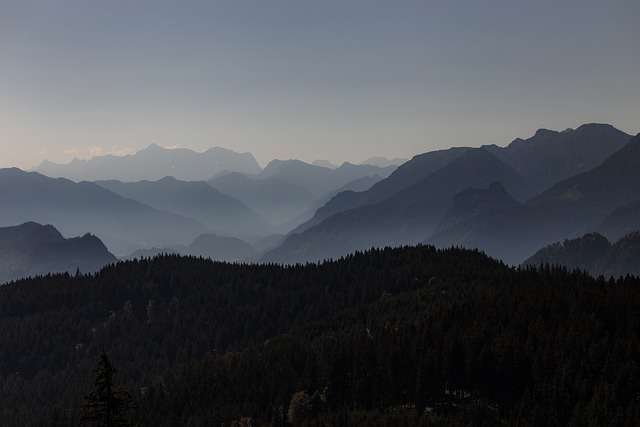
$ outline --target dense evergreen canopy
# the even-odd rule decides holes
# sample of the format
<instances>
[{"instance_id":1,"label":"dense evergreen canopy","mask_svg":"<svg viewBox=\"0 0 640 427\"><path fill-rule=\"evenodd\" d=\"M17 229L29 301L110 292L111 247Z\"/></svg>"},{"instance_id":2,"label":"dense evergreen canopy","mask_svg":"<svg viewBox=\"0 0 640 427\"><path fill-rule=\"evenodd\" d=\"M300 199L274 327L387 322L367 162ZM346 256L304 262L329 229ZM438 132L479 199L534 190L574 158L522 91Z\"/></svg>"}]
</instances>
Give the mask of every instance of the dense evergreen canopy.
<instances>
[{"instance_id":1,"label":"dense evergreen canopy","mask_svg":"<svg viewBox=\"0 0 640 427\"><path fill-rule=\"evenodd\" d=\"M0 287L0 417L3 426L78 425L82 417L84 397L93 390L96 364L104 350L118 372L113 382L124 385L134 399L133 425L174 426L209 426L217 423L265 425L439 425L594 425L633 426L640 417L640 280L631 277L607 280L560 268L512 269L477 252L456 249L444 250L422 247L373 250L317 265L294 266L227 264L196 258L169 256L119 263L91 276L52 275L14 283Z\"/></svg>"}]
</instances>

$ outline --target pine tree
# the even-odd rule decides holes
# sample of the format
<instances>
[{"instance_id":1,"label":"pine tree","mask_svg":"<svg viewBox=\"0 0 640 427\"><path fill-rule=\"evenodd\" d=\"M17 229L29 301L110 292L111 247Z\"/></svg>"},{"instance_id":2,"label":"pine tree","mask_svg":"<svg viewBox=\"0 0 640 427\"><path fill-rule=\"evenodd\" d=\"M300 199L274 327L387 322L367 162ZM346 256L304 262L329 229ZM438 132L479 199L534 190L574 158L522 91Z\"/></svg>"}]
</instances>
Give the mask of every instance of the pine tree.
<instances>
[{"instance_id":1,"label":"pine tree","mask_svg":"<svg viewBox=\"0 0 640 427\"><path fill-rule=\"evenodd\" d=\"M82 420L84 424L99 427L125 427L130 425L127 419L128 414L132 407L131 396L125 391L119 388L114 385L114 376L116 372L106 354L102 353L99 359L98 365L95 371L96 375L94 385L94 389L90 394L86 396Z\"/></svg>"}]
</instances>

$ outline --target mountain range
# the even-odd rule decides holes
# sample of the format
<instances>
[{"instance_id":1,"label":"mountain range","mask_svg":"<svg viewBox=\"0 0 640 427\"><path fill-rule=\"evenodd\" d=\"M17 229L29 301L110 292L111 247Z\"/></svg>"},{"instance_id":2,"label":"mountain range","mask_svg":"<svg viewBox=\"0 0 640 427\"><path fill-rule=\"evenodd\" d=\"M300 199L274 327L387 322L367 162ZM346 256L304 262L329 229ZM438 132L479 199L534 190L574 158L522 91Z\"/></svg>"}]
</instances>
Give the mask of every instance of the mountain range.
<instances>
[{"instance_id":1,"label":"mountain range","mask_svg":"<svg viewBox=\"0 0 640 427\"><path fill-rule=\"evenodd\" d=\"M401 158L388 158L379 156L375 156L369 158L360 164L375 166L383 168L393 166L397 167L406 162L409 159Z\"/></svg>"},{"instance_id":2,"label":"mountain range","mask_svg":"<svg viewBox=\"0 0 640 427\"><path fill-rule=\"evenodd\" d=\"M334 169L310 164L297 160L274 160L268 164L260 174L250 175L236 173L222 174L207 181L211 186L222 192L238 199L264 217L281 231L287 231L313 215L308 211L317 209L318 205L332 196L340 189L361 188L364 183L386 177L396 168L392 166L383 168L366 165L355 165L347 163Z\"/></svg>"},{"instance_id":3,"label":"mountain range","mask_svg":"<svg viewBox=\"0 0 640 427\"><path fill-rule=\"evenodd\" d=\"M0 228L0 284L16 279L51 273L74 273L78 270L83 273L93 273L110 263L115 262L116 258L112 255L98 238L89 234L78 237L66 239L52 225L42 225L32 222L16 226Z\"/></svg>"},{"instance_id":4,"label":"mountain range","mask_svg":"<svg viewBox=\"0 0 640 427\"><path fill-rule=\"evenodd\" d=\"M379 167L368 165L357 165L346 162L334 169L313 165L297 160L272 160L257 177L260 179L277 179L296 184L304 188L310 192L316 197L321 197L353 181L364 177L377 175L384 178L391 174L396 168L396 166Z\"/></svg>"},{"instance_id":5,"label":"mountain range","mask_svg":"<svg viewBox=\"0 0 640 427\"><path fill-rule=\"evenodd\" d=\"M315 261L374 246L397 245L416 243L419 239L432 233L451 204L453 198L457 193L474 185L488 185L494 182L500 182L512 193L521 196L528 193L526 182L518 173L483 148L458 150L459 156L452 155L452 161L416 183L398 191L382 201L339 212L300 233L292 233L281 246L266 254L264 261L288 262ZM380 181L369 192L381 185L385 181ZM402 166L411 168L412 160Z\"/></svg>"},{"instance_id":6,"label":"mountain range","mask_svg":"<svg viewBox=\"0 0 640 427\"><path fill-rule=\"evenodd\" d=\"M211 231L222 235L251 237L256 236L263 236L269 233L270 225L259 215L240 201L215 189L205 182L178 180L172 177L166 177L157 181L122 182L113 180L95 182L100 186L124 197L143 203L156 209L192 218L203 224Z\"/></svg>"},{"instance_id":7,"label":"mountain range","mask_svg":"<svg viewBox=\"0 0 640 427\"><path fill-rule=\"evenodd\" d=\"M484 147L519 172L529 183L535 192L543 191L555 183L587 171L597 166L605 159L623 147L628 141L631 136L607 124L587 124L574 129L568 129L559 132L547 129L540 129L531 137L527 139L517 138L505 147L492 145Z\"/></svg>"},{"instance_id":8,"label":"mountain range","mask_svg":"<svg viewBox=\"0 0 640 427\"><path fill-rule=\"evenodd\" d=\"M115 254L126 254L138 248L179 244L183 244L206 232L207 228L202 224L190 218L158 210L134 200L120 196L94 183L86 182L77 183L63 178L54 179L34 172L25 172L19 169L0 169L0 199L4 203L0 212L0 226L10 226L30 221L53 225L65 235L81 235L90 232L98 236Z\"/></svg>"},{"instance_id":9,"label":"mountain range","mask_svg":"<svg viewBox=\"0 0 640 427\"><path fill-rule=\"evenodd\" d=\"M51 177L62 177L77 181L92 181L117 179L124 181L158 180L168 176L172 176L178 179L194 181L206 180L215 175L225 172L239 172L249 174L257 174L262 170L253 155L249 153L239 153L223 148L215 147L201 153L182 148L169 149L153 144L133 155L119 156L107 155L85 160L76 159L67 164L58 164L46 161L37 166L36 171Z\"/></svg>"},{"instance_id":10,"label":"mountain range","mask_svg":"<svg viewBox=\"0 0 640 427\"><path fill-rule=\"evenodd\" d=\"M633 203L640 199L640 151L640 135L630 139L624 147L607 158L598 167L563 180L519 206L477 215L466 222L432 237L426 241L442 247L460 245L468 247L481 248L491 255L515 264L522 262L539 248L559 240L576 237L593 230L611 231L610 238L618 238L626 232L634 231Z\"/></svg>"},{"instance_id":11,"label":"mountain range","mask_svg":"<svg viewBox=\"0 0 640 427\"><path fill-rule=\"evenodd\" d=\"M319 260L374 246L395 245L424 241L444 247L456 245L482 249L510 263L519 263L546 244L595 229L616 209L640 200L640 178L637 166L640 160L632 137L608 125L586 124L574 130L570 129L561 132L541 130L527 140L517 139L506 147L484 146L478 149L462 147L422 154L403 164L387 178L380 181L367 191L340 193L318 210L312 219L293 230L283 244L265 256L266 261L293 262ZM629 231L633 215L627 213L623 230ZM476 192L464 194L471 188Z\"/></svg>"},{"instance_id":12,"label":"mountain range","mask_svg":"<svg viewBox=\"0 0 640 427\"><path fill-rule=\"evenodd\" d=\"M605 124L587 124L562 131L541 129L528 139L517 138L505 147L474 144L420 154L396 167L393 162L374 158L367 162L379 165L343 163L340 167L321 161L311 164L296 160L273 160L262 170L252 156L215 148L202 153L181 149L165 149L153 145L130 157L105 156L74 164L94 176L109 174L111 179L77 183L13 169L0 171L0 195L6 196L7 208L0 212L0 226L28 221L51 223L67 235L96 234L115 254L124 255L139 249L187 247L197 236L208 234L238 238L253 245L267 237L269 243L260 247L270 249L260 260L270 262L296 262L317 261L376 246L392 246L425 242L439 247L458 246L478 248L510 264L519 264L545 245L596 230L614 241L640 228L640 172L640 140ZM163 175L159 179L129 180L144 173Z\"/></svg>"}]
</instances>

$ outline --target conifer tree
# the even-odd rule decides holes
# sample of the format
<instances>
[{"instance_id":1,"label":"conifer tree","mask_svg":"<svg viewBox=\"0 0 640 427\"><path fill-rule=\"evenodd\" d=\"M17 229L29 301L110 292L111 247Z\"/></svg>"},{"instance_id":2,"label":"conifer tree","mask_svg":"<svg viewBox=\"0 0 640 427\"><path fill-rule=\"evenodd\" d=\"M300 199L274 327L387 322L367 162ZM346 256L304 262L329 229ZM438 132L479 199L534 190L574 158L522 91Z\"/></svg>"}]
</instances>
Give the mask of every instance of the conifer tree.
<instances>
[{"instance_id":1,"label":"conifer tree","mask_svg":"<svg viewBox=\"0 0 640 427\"><path fill-rule=\"evenodd\" d=\"M125 427L130 425L128 421L128 414L132 406L131 397L126 391L115 386L114 381L114 376L116 372L111 363L107 355L103 352L99 359L98 365L95 371L96 375L94 383L94 390L86 396L82 420L84 425L100 427Z\"/></svg>"}]
</instances>

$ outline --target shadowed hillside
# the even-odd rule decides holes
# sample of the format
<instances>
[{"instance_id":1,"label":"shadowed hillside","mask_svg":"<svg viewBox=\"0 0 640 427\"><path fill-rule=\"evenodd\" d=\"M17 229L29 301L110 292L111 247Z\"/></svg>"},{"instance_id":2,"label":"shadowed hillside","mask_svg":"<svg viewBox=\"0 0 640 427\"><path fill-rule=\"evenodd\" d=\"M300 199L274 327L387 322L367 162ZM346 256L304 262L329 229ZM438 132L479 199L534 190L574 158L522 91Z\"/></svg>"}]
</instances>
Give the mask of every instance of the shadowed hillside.
<instances>
[{"instance_id":1,"label":"shadowed hillside","mask_svg":"<svg viewBox=\"0 0 640 427\"><path fill-rule=\"evenodd\" d=\"M96 272L106 265L117 260L98 238L89 234L79 237L66 239L51 225L45 226L32 222L17 226L0 228L0 284L17 279L32 276L66 272L73 273L79 270L84 273Z\"/></svg>"},{"instance_id":2,"label":"shadowed hillside","mask_svg":"<svg viewBox=\"0 0 640 427\"><path fill-rule=\"evenodd\" d=\"M30 221L47 224L52 224L65 235L81 235L88 232L94 233L116 254L128 253L138 248L147 246L162 246L185 243L206 231L205 227L197 221L173 214L157 210L133 200L122 197L93 183L85 182L77 183L64 179L53 179L37 173L29 173L16 169L0 169L0 198L3 204L0 210L0 226L8 226Z\"/></svg>"}]
</instances>

